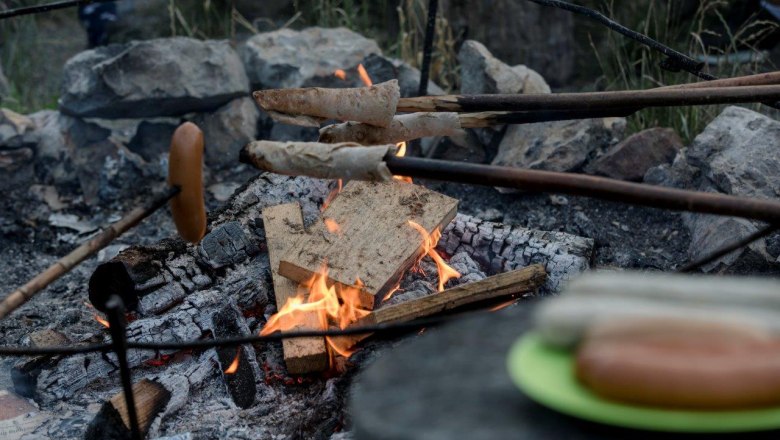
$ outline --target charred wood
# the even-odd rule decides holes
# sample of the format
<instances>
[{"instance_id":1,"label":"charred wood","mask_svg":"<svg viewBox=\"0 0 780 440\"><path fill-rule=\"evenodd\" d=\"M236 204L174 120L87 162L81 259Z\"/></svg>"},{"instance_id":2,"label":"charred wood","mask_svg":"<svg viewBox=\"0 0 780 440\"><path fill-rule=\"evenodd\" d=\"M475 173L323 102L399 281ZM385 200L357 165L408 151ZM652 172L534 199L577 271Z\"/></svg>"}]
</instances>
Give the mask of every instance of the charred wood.
<instances>
[{"instance_id":1,"label":"charred wood","mask_svg":"<svg viewBox=\"0 0 780 440\"><path fill-rule=\"evenodd\" d=\"M260 369L257 363L254 348L249 343L238 347L225 347L216 349L219 362L227 388L236 405L244 409L249 408L254 404L258 391L257 385L261 377ZM234 304L228 304L215 313L212 320L212 332L216 338L226 338L240 336L247 336L251 333L240 312ZM237 361L237 365L233 364Z\"/></svg>"},{"instance_id":2,"label":"charred wood","mask_svg":"<svg viewBox=\"0 0 780 440\"><path fill-rule=\"evenodd\" d=\"M575 275L589 269L595 242L591 239L560 232L547 232L486 221L459 213L443 232L438 246L450 255L465 251L492 274L514 270L533 264L542 264L549 276L543 288L543 292L559 292L565 282Z\"/></svg>"}]
</instances>

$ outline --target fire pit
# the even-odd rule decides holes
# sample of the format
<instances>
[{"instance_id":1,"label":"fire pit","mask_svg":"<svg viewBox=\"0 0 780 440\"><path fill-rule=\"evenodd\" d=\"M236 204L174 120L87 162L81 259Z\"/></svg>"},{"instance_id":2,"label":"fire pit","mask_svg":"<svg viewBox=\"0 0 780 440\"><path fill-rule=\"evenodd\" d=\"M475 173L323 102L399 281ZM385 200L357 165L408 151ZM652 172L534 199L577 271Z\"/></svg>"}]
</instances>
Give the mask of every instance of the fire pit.
<instances>
[{"instance_id":1,"label":"fire pit","mask_svg":"<svg viewBox=\"0 0 780 440\"><path fill-rule=\"evenodd\" d=\"M764 221L771 225L731 247L741 247L772 232L780 217L780 204L753 194L721 194L706 187L670 188L547 169L527 169L418 157L420 138L445 137L465 146L479 137L504 136L504 125L589 120L598 138L614 145L619 138L606 126L645 107L775 101L780 98L777 74L762 75L638 91L579 94L471 94L411 97L399 67L374 53L347 65L305 82L259 89L252 96L267 113L259 114L248 94L247 72L228 76L194 105L176 88L106 109L104 102L70 87L63 101L63 118L86 133L62 135L92 149L119 147L103 168L81 179L97 198L121 181L128 164L167 163L170 187L157 197L136 191L146 207L90 241L76 259L66 257L37 279L14 254L3 264L34 280L2 303L2 317L32 300L0 325L9 338L0 353L17 356L5 362L11 375L2 383L19 396L0 394L0 431L15 429L31 438L308 438L329 439L413 437L423 435L490 437L517 432L517 420L537 420L527 431L539 436L580 430L570 420L555 428L560 418L523 400L523 418L513 419L515 395L492 399L508 387L498 371L510 341L525 328L528 309L539 297L559 294L570 280L594 266L677 269L687 262L688 219L666 210L739 216L741 222ZM462 418L439 430L427 430L424 416L399 413L391 425L376 419L375 410L403 408L394 399L381 397L390 386L424 406L435 377L450 377L432 364L463 362L465 348L475 358L453 370L452 393L440 393L440 409L479 413L480 423ZM113 69L90 66L154 58L155 44L100 49L71 63L70 77L86 77L117 95L125 84L108 77ZM233 130L244 115L255 126L227 156L213 152L226 146L209 140L216 132ZM206 217L200 180L192 176L203 158L211 195L224 195ZM181 127L200 125L197 154L179 151ZM683 53L664 51L673 66L712 80ZM387 61L398 78L386 77L375 86L366 67ZM217 58L213 45L175 39L175 46ZM173 215L180 237L169 237L172 228L167 216L151 216L169 199L174 199ZM174 136L170 159L141 141ZM63 215L51 217L85 237L96 231ZM247 62L225 47L216 66ZM40 189L35 196L55 207L50 190ZM432 376L421 385L409 364ZM690 164L683 159L668 164L668 174ZM239 173L249 177L243 185L225 185ZM462 314L476 310L483 314L461 324ZM100 261L77 264L103 248ZM257 139L257 120L271 128ZM485 371L488 384L467 381ZM596 149L580 155L590 160L604 152ZM493 189L527 191L521 195L500 194ZM616 30L642 39L604 17ZM149 120L100 120L105 118L145 117ZM579 7L540 0L581 13ZM427 88L427 64L418 82ZM114 210L100 222L117 222ZM61 275L65 283L43 290ZM48 266L54 259L42 259L31 266ZM481 431L483 421L492 427L488 436ZM432 327L458 319L444 330ZM728 249L706 257L718 260ZM127 230L124 241L111 242ZM708 264L701 259L687 269Z\"/></svg>"}]
</instances>

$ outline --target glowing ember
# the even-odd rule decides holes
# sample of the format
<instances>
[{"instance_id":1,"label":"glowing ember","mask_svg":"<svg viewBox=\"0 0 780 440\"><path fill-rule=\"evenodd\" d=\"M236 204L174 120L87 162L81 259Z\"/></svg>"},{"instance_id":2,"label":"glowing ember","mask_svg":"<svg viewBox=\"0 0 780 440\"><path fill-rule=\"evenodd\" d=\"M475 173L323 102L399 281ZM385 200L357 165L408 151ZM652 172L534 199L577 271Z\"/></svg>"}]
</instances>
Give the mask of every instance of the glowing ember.
<instances>
[{"instance_id":1,"label":"glowing ember","mask_svg":"<svg viewBox=\"0 0 780 440\"><path fill-rule=\"evenodd\" d=\"M497 305L489 309L490 312L495 312L503 309L515 303L516 301L517 300L513 299Z\"/></svg>"},{"instance_id":2,"label":"glowing ember","mask_svg":"<svg viewBox=\"0 0 780 440\"><path fill-rule=\"evenodd\" d=\"M236 373L238 369L239 365L241 351L241 347L239 346L238 348L234 359L230 365L225 371L224 369L224 374L231 375Z\"/></svg>"},{"instance_id":3,"label":"glowing ember","mask_svg":"<svg viewBox=\"0 0 780 440\"><path fill-rule=\"evenodd\" d=\"M346 73L345 71L341 69L337 69L334 73L334 77L335 76L341 80L346 80Z\"/></svg>"},{"instance_id":4,"label":"glowing ember","mask_svg":"<svg viewBox=\"0 0 780 440\"><path fill-rule=\"evenodd\" d=\"M96 321L106 328L110 328L110 326L109 322L105 319L96 314L93 315Z\"/></svg>"},{"instance_id":5,"label":"glowing ember","mask_svg":"<svg viewBox=\"0 0 780 440\"><path fill-rule=\"evenodd\" d=\"M165 354L157 356L153 359L148 360L144 362L146 366L147 365L153 367L160 367L166 365L173 359L173 355L163 355Z\"/></svg>"},{"instance_id":6,"label":"glowing ember","mask_svg":"<svg viewBox=\"0 0 780 440\"><path fill-rule=\"evenodd\" d=\"M314 276L305 282L300 284L296 296L288 300L275 315L271 316L261 331L260 335L266 335L279 331L287 331L295 328L302 323L316 322L317 328L308 328L314 330L327 330L331 322L343 329L359 319L371 313L359 307L360 301L359 293L364 285L358 278L352 286L347 286L339 284L329 286L327 282L328 278L328 266L324 266ZM352 352L336 346L329 338L329 345L334 352L346 357L350 356Z\"/></svg>"},{"instance_id":7,"label":"glowing ember","mask_svg":"<svg viewBox=\"0 0 780 440\"><path fill-rule=\"evenodd\" d=\"M334 220L330 218L325 218L324 221L326 228L330 233L335 234L341 234L341 228L338 223Z\"/></svg>"},{"instance_id":8,"label":"glowing ember","mask_svg":"<svg viewBox=\"0 0 780 440\"><path fill-rule=\"evenodd\" d=\"M357 68L358 73L363 83L368 87L372 86L373 82L365 68L362 64L359 64Z\"/></svg>"},{"instance_id":9,"label":"glowing ember","mask_svg":"<svg viewBox=\"0 0 780 440\"><path fill-rule=\"evenodd\" d=\"M438 287L439 292L443 291L445 283L453 278L458 278L462 275L447 264L439 254L434 250L441 236L441 232L438 226L430 235L422 226L412 221L407 222L423 236L423 256L428 255L433 259L437 266L439 282Z\"/></svg>"}]
</instances>

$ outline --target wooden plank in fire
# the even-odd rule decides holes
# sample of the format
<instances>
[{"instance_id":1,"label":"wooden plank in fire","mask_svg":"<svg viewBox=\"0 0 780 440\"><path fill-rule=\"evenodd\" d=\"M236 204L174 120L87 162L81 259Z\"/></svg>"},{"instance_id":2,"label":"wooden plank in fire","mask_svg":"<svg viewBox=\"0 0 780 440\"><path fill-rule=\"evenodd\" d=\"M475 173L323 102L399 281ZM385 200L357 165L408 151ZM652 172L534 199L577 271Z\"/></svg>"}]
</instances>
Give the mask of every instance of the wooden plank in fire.
<instances>
[{"instance_id":1,"label":"wooden plank in fire","mask_svg":"<svg viewBox=\"0 0 780 440\"><path fill-rule=\"evenodd\" d=\"M298 237L304 234L303 221L300 206L296 203L290 203L266 208L262 212L268 250L272 271L272 276L277 309L281 310L287 301L296 295L298 283L282 276L278 272L280 259L291 247ZM329 365L329 358L325 338L321 337L286 339L282 341L284 359L289 374L303 374L326 370ZM315 330L319 328L316 314L300 315L308 319L291 330Z\"/></svg>"},{"instance_id":2,"label":"wooden plank in fire","mask_svg":"<svg viewBox=\"0 0 780 440\"><path fill-rule=\"evenodd\" d=\"M409 222L415 222L429 233L448 224L457 213L458 201L420 186L399 181L383 182L351 181L304 235L300 237L282 259L278 269L281 275L297 282L301 282L308 279L327 265L329 281L347 286L355 286L362 282L359 301L363 308L372 309L399 281L404 272L410 268L421 254L423 237Z\"/></svg>"},{"instance_id":3,"label":"wooden plank in fire","mask_svg":"<svg viewBox=\"0 0 780 440\"><path fill-rule=\"evenodd\" d=\"M524 268L492 276L479 281L460 285L441 292L378 309L350 325L350 327L362 327L405 322L445 312L468 305L472 305L509 296L516 296L534 292L545 283L547 276L544 266L540 264L535 264ZM372 334L359 334L357 335L341 336L332 338L333 343L342 350L347 351Z\"/></svg>"}]
</instances>

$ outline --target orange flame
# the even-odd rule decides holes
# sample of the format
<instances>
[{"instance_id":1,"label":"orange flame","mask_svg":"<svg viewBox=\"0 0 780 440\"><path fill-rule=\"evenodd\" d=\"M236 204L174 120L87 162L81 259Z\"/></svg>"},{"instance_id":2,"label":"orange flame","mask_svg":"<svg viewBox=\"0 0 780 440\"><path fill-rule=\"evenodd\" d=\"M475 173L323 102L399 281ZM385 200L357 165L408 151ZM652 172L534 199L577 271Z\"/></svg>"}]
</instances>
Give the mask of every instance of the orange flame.
<instances>
[{"instance_id":1,"label":"orange flame","mask_svg":"<svg viewBox=\"0 0 780 440\"><path fill-rule=\"evenodd\" d=\"M362 64L359 64L357 68L358 73L363 83L368 87L372 86L373 82L365 68Z\"/></svg>"},{"instance_id":2,"label":"orange flame","mask_svg":"<svg viewBox=\"0 0 780 440\"><path fill-rule=\"evenodd\" d=\"M510 300L502 303L501 303L489 309L489 312L495 312L503 309L510 306L516 302L515 298Z\"/></svg>"},{"instance_id":3,"label":"orange flame","mask_svg":"<svg viewBox=\"0 0 780 440\"><path fill-rule=\"evenodd\" d=\"M110 328L110 323L105 319L96 314L93 315L96 321L106 328Z\"/></svg>"},{"instance_id":4,"label":"orange flame","mask_svg":"<svg viewBox=\"0 0 780 440\"><path fill-rule=\"evenodd\" d=\"M422 235L423 239L422 250L423 248L423 256L428 255L433 259L437 266L439 282L438 283L438 292L444 291L444 286L446 282L453 278L458 278L462 275L447 264L439 254L435 250L436 245L441 237L441 233L438 227L430 234L420 225L410 220L408 224L418 231Z\"/></svg>"},{"instance_id":5,"label":"orange flame","mask_svg":"<svg viewBox=\"0 0 780 440\"><path fill-rule=\"evenodd\" d=\"M343 189L343 183L342 179L337 179L337 188L331 191L324 201L321 207L321 212L325 211L327 208Z\"/></svg>"},{"instance_id":6,"label":"orange flame","mask_svg":"<svg viewBox=\"0 0 780 440\"><path fill-rule=\"evenodd\" d=\"M239 346L236 353L234 360L232 362L226 370L224 370L224 374L231 375L236 373L238 369L239 365L241 351L241 347Z\"/></svg>"},{"instance_id":7,"label":"orange flame","mask_svg":"<svg viewBox=\"0 0 780 440\"><path fill-rule=\"evenodd\" d=\"M404 157L406 154L407 147L407 143L405 142L401 142L397 144L398 150L396 154L397 157ZM394 179L404 182L409 183L413 183L413 181L411 177L399 176L393 176Z\"/></svg>"},{"instance_id":8,"label":"orange flame","mask_svg":"<svg viewBox=\"0 0 780 440\"><path fill-rule=\"evenodd\" d=\"M382 302L385 302L389 300L395 293L401 290L400 287L400 283L399 283L393 288L383 297Z\"/></svg>"},{"instance_id":9,"label":"orange flame","mask_svg":"<svg viewBox=\"0 0 780 440\"><path fill-rule=\"evenodd\" d=\"M331 322L343 329L371 312L359 307L360 303L360 293L364 285L360 279L356 280L353 286L338 284L328 285L328 268L324 265L313 277L299 285L297 294L286 302L277 313L270 317L268 321L259 334L266 335L279 331L287 331L302 326L304 322L309 330L327 330ZM337 346L327 337L331 350L348 358L353 353Z\"/></svg>"},{"instance_id":10,"label":"orange flame","mask_svg":"<svg viewBox=\"0 0 780 440\"><path fill-rule=\"evenodd\" d=\"M109 321L99 315L97 310L93 305L88 302L85 301L84 304L86 307L92 311L92 314L95 320L104 327L106 328L110 328L110 324Z\"/></svg>"},{"instance_id":11,"label":"orange flame","mask_svg":"<svg viewBox=\"0 0 780 440\"><path fill-rule=\"evenodd\" d=\"M341 235L342 230L340 226L336 221L331 218L324 218L324 223L326 228L329 232L333 234L337 234Z\"/></svg>"},{"instance_id":12,"label":"orange flame","mask_svg":"<svg viewBox=\"0 0 780 440\"><path fill-rule=\"evenodd\" d=\"M335 76L341 80L346 80L346 73L345 71L341 69L337 69L334 73L334 77Z\"/></svg>"}]
</instances>

